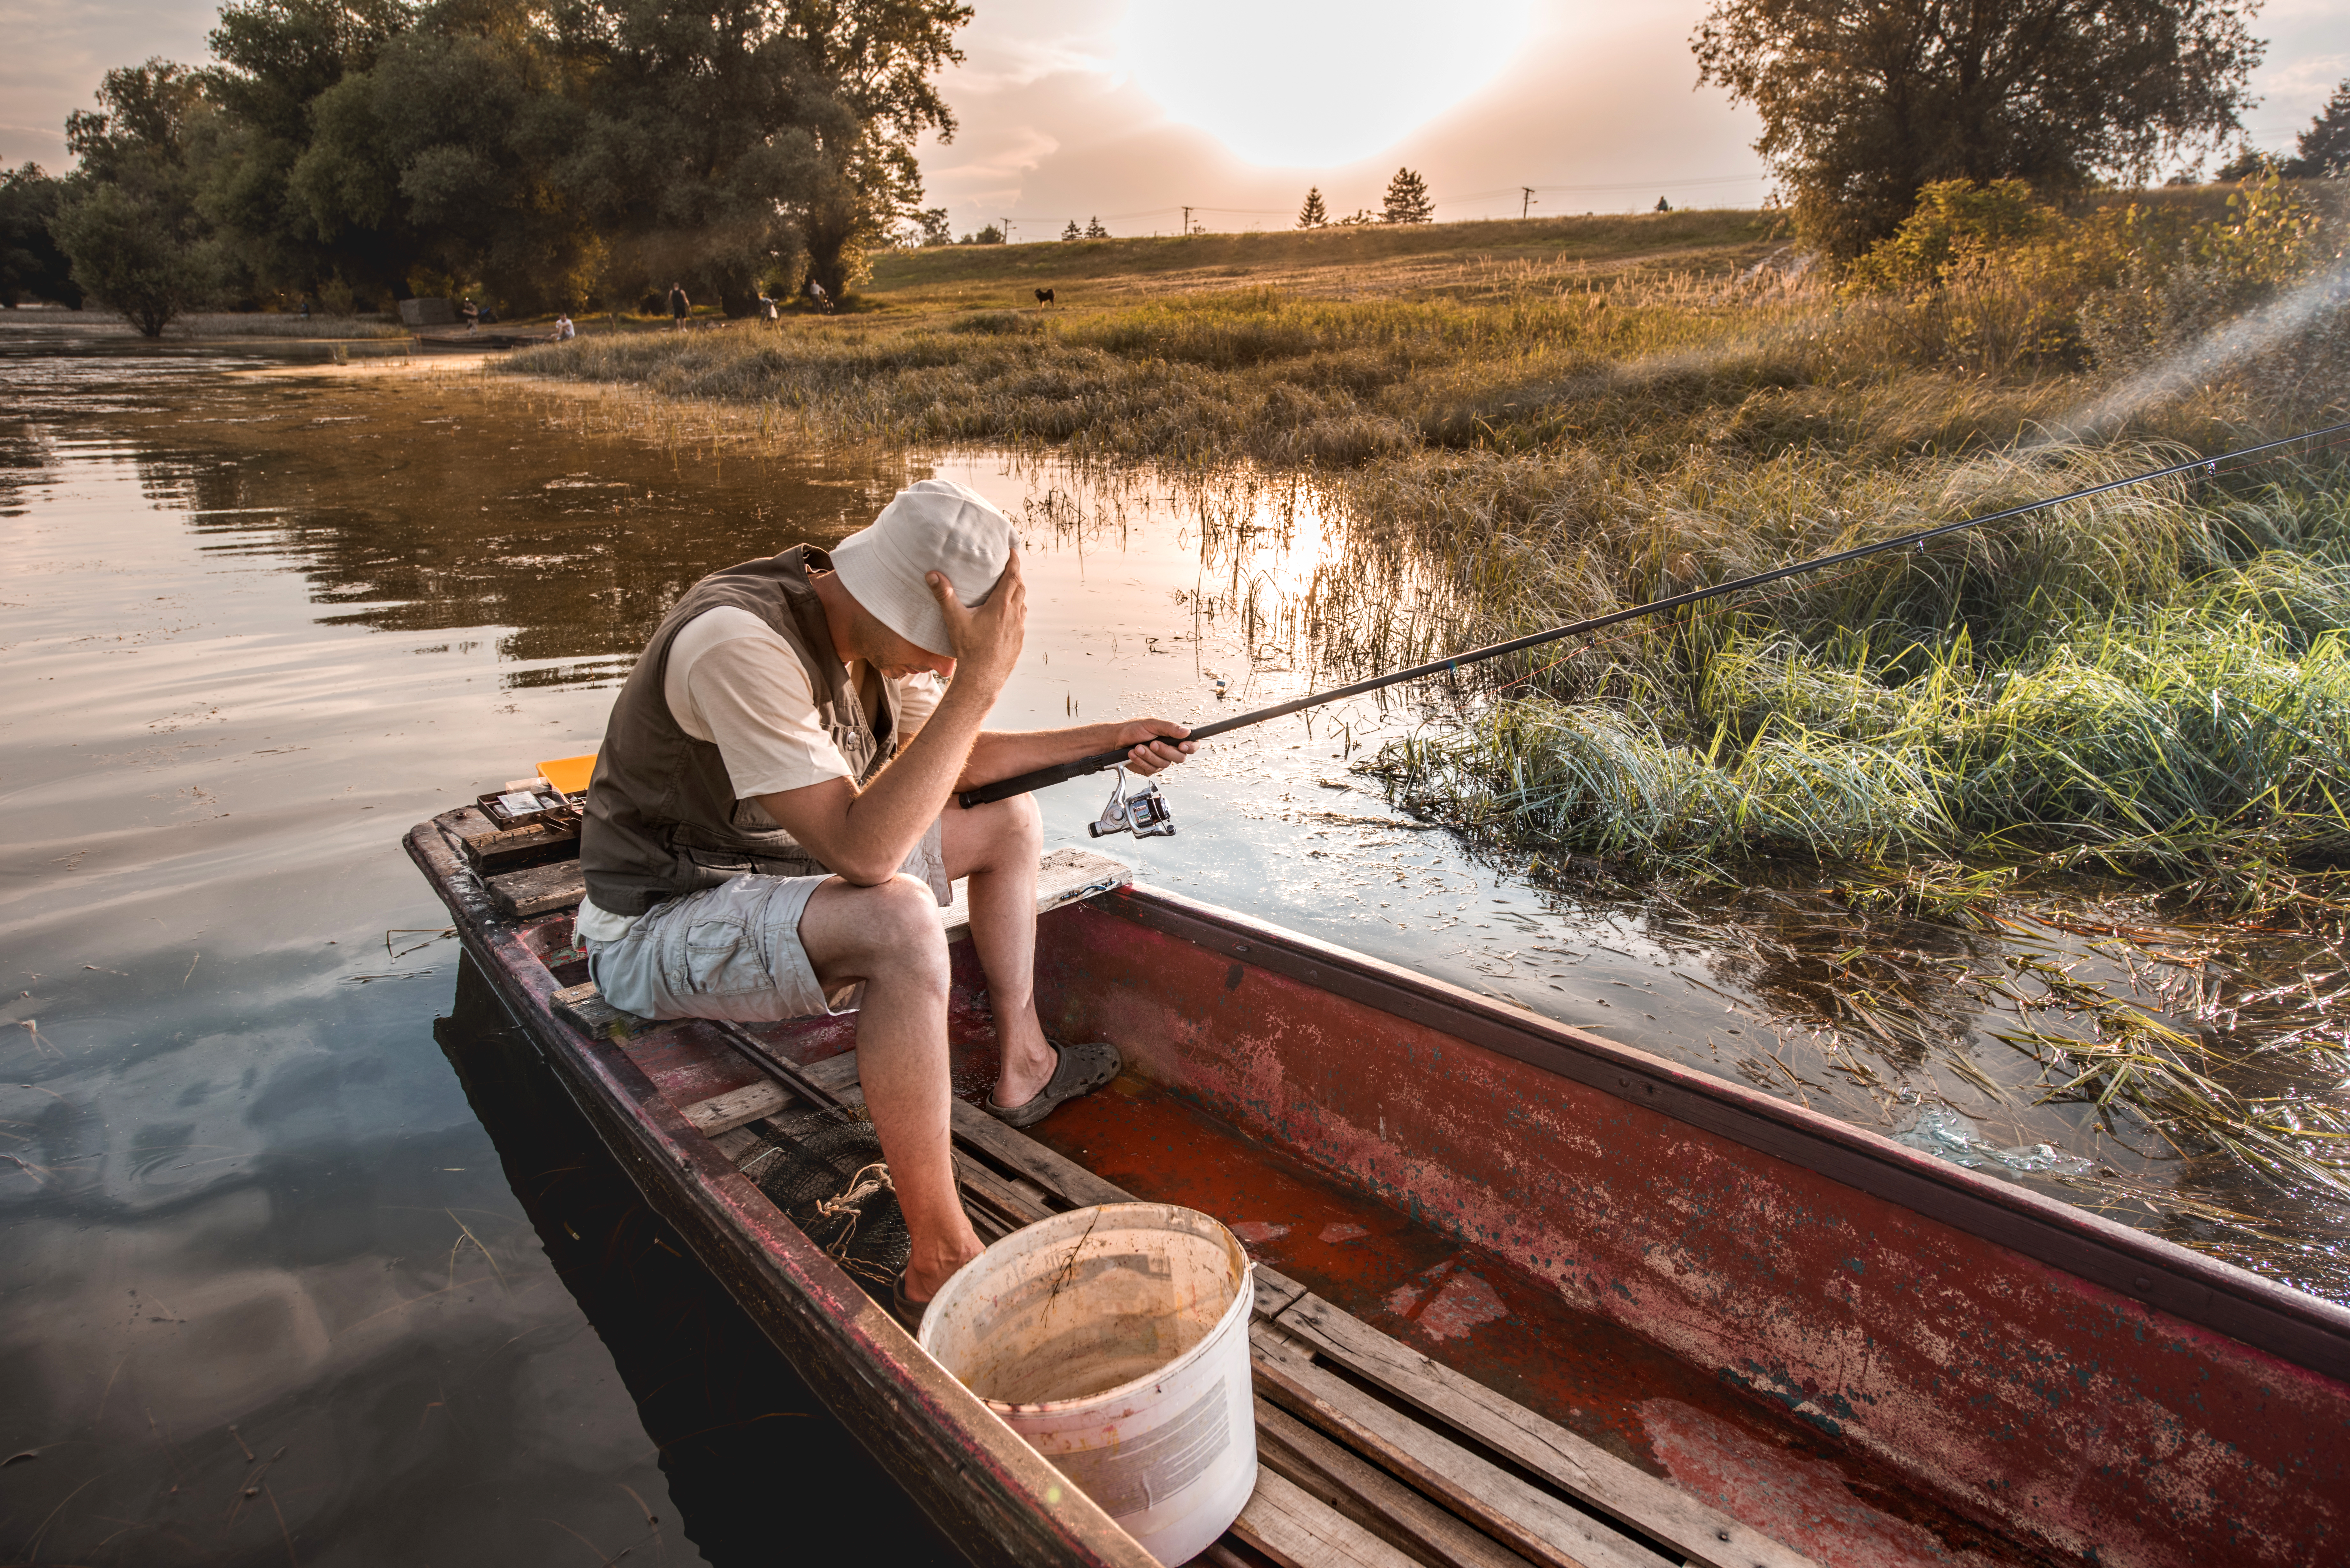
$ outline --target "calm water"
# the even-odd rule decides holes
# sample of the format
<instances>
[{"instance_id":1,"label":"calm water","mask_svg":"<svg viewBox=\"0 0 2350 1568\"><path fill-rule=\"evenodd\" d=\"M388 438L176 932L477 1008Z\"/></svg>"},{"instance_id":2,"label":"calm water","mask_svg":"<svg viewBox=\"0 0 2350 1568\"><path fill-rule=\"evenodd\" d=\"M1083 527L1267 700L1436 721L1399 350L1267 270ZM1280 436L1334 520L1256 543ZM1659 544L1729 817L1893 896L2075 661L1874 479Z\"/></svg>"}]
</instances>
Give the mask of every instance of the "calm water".
<instances>
[{"instance_id":1,"label":"calm water","mask_svg":"<svg viewBox=\"0 0 2350 1568\"><path fill-rule=\"evenodd\" d=\"M636 1199L441 935L445 917L398 846L409 825L598 740L613 686L674 594L715 566L858 527L899 483L938 471L982 487L1022 522L1032 546L1029 650L997 722L1028 727L1146 708L1184 718L1284 695L1305 677L1235 608L1247 589L1295 587L1323 565L1324 526L1293 494L1228 498L1213 531L1182 496L1140 485L1114 497L988 458L935 465L704 447L673 431L641 440L456 367L285 374L304 348L151 346L17 321L0 326L0 805L6 826L0 904L0 1450L33 1454L0 1468L0 1554L57 1562L387 1562L775 1560L777 1554L951 1557ZM1978 1051L1981 1104L1918 1050L1882 1049L1865 1093L1803 1055L1817 1001L1786 959L1822 906L1763 893L1710 910L1589 906L1529 888L1394 816L1347 763L1423 716L1361 706L1233 737L1173 785L1180 836L1118 849L1159 884L1263 916L1931 1145L1936 1096L1991 1146L2052 1140L2143 1184L2170 1178L2019 1091L2031 1076L2003 1047ZM1044 796L1051 838L1080 844L1105 787L1086 782ZM2314 1243L2271 1255L2272 1272L2339 1295L2336 1251ZM1967 1003L1927 998L1927 1023L1963 1046L1981 1025ZM1920 936L1918 962L1997 962L1980 942ZM2140 1220L2197 1245L2213 1237L2149 1201Z\"/></svg>"}]
</instances>

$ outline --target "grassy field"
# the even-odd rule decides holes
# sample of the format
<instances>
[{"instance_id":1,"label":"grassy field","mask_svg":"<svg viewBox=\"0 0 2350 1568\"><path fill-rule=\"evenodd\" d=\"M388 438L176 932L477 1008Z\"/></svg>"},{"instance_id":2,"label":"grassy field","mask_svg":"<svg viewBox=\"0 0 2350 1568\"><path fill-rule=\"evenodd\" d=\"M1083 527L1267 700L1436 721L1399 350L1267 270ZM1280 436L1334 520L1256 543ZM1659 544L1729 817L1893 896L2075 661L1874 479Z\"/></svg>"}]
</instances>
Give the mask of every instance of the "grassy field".
<instances>
[{"instance_id":1,"label":"grassy field","mask_svg":"<svg viewBox=\"0 0 2350 1568\"><path fill-rule=\"evenodd\" d=\"M1266 615L1310 629L1307 654L1336 673L1362 671L1577 618L2340 413L2350 379L2337 310L2277 331L2229 358L2195 348L2213 321L2180 314L2221 286L2183 262L2158 284L2084 249L2126 229L2089 213L2043 246L1909 292L1856 295L1811 270L1761 213L1699 213L941 249L884 257L863 311L706 332L606 336L516 355L507 368L756 410L763 429L918 447L973 443L1053 449L1081 463L1154 462L1198 476L1291 472L1326 493L1362 569ZM2334 674L2350 631L2350 532L2334 465L2313 456L2210 484L2127 492L1742 605L1631 629L1603 650L1495 670L1503 694L1466 712L1451 736L1381 760L1393 788L1419 809L1500 844L1627 867L1721 872L1753 851L1854 861L2095 865L2259 902L2350 851L2350 686ZM2224 257L2229 213L2224 192L2186 192L2149 203L2127 222ZM2324 276L2326 214L2272 191L2301 272ZM2109 327L2141 286L2169 314L2123 346ZM1066 296L1055 308L1012 303L1039 286Z\"/></svg>"},{"instance_id":2,"label":"grassy field","mask_svg":"<svg viewBox=\"0 0 2350 1568\"><path fill-rule=\"evenodd\" d=\"M620 413L674 439L686 404L725 410L751 438L1020 447L1095 468L1149 462L1202 488L1291 482L1338 518L1347 568L1245 611L1284 659L1328 677L1362 675L2350 415L2350 300L2340 215L2307 194L2272 189L2116 196L2094 212L2031 217L2029 244L1949 253L1903 286L1862 290L1805 264L1765 213L1731 213L929 250L884 257L857 310L716 331L603 335L514 356L504 370L612 385ZM1825 1038L1884 1059L1836 1070L1900 1076L1901 987L1866 978L1919 940L1867 937L1876 919L1989 929L2053 916L2090 872L2205 931L2310 932L2306 969L2350 962L2350 465L2316 448L2241 471L2132 489L1482 670L1483 681L1416 695L1440 722L1362 764L1397 801L1541 879L1632 891L1788 883L1829 906ZM2350 1070L2330 1008L2246 1040L2198 988L2192 1033L2044 964L2022 984L2006 1043L2038 1062L2049 1099L2086 1105L2290 1192L2350 1198L2349 1120L2328 1086Z\"/></svg>"},{"instance_id":3,"label":"grassy field","mask_svg":"<svg viewBox=\"0 0 2350 1568\"><path fill-rule=\"evenodd\" d=\"M1731 210L1699 210L1659 214L1271 232L943 247L883 253L858 293L868 304L903 308L1034 306L1033 289L1053 288L1060 307L1135 303L1144 296L1266 288L1316 296L1388 296L1459 287L1463 265L1527 264L1544 268L1580 264L1612 270L1630 261L1705 268L1756 257L1783 226L1771 214Z\"/></svg>"}]
</instances>

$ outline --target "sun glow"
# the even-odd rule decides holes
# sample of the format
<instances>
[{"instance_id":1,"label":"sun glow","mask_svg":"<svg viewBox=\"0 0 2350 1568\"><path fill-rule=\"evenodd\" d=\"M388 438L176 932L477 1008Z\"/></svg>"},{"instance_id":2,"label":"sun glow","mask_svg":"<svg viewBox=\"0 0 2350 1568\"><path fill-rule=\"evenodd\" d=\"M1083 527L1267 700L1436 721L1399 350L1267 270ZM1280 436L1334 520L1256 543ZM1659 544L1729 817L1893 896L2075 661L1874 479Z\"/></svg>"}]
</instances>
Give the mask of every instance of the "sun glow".
<instances>
[{"instance_id":1,"label":"sun glow","mask_svg":"<svg viewBox=\"0 0 2350 1568\"><path fill-rule=\"evenodd\" d=\"M1386 0L1137 0L1123 29L1120 59L1136 81L1176 119L1206 130L1236 155L1254 164L1313 168L1348 163L1381 151L1486 85L1514 57L1531 28L1532 0L1461 0L1444 6Z\"/></svg>"}]
</instances>

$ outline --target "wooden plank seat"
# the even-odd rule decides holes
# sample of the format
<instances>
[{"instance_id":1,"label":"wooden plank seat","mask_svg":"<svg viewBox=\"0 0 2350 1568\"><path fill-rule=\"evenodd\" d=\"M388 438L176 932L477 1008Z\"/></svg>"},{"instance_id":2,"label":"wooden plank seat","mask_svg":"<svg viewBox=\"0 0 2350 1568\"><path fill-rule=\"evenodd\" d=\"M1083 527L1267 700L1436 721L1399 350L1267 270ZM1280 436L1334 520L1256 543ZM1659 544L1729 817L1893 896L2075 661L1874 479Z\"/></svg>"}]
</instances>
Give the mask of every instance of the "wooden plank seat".
<instances>
[{"instance_id":1,"label":"wooden plank seat","mask_svg":"<svg viewBox=\"0 0 2350 1568\"><path fill-rule=\"evenodd\" d=\"M773 1081L722 1051L712 1063L725 1085L721 1092L679 1102L690 1123L712 1137L770 1115L786 1103L785 1094ZM1109 857L1072 847L1049 851L1039 862L1036 905L1039 915L1129 883L1131 868ZM652 1022L623 1012L605 1002L592 980L558 990L552 1000L557 1012L596 1036L631 1041L657 1026ZM942 928L950 944L969 937L968 883L954 885L954 902L940 910ZM502 883L508 885L517 906L536 884L520 881L559 867L550 866L484 879L495 899ZM574 907L584 894L583 882L562 907ZM532 912L542 915L553 911L541 908ZM577 862L561 863L576 871Z\"/></svg>"}]
</instances>

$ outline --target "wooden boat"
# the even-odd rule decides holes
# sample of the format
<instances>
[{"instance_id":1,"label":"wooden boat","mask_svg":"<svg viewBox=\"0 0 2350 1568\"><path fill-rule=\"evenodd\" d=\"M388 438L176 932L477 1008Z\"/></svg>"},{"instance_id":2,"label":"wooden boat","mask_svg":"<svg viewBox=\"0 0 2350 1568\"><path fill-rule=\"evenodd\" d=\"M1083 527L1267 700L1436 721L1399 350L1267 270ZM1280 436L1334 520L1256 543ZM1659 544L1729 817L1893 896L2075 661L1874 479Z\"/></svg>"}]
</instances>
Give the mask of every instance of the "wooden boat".
<instances>
[{"instance_id":1,"label":"wooden boat","mask_svg":"<svg viewBox=\"0 0 2350 1568\"><path fill-rule=\"evenodd\" d=\"M468 332L462 328L434 331L418 331L412 335L418 349L427 352L453 352L503 350L525 346L555 342L556 338L553 329L525 331L493 327Z\"/></svg>"},{"instance_id":2,"label":"wooden boat","mask_svg":"<svg viewBox=\"0 0 2350 1568\"><path fill-rule=\"evenodd\" d=\"M1258 1489L1237 1524L1201 1561L1225 1564L1776 1568L1800 1563L2305 1564L2350 1558L2350 1312L1836 1121L1346 950L1128 880L1116 863L1066 849L1046 858L1038 1005L1054 1033L1118 1042L1128 1074L1023 1135L963 1105L953 1119L968 1208L988 1238L1058 1210L1134 1196L1191 1205L1232 1224L1257 1259ZM580 885L572 828L550 822L501 831L471 807L416 826L407 846L451 909L468 950L623 1166L799 1371L947 1533L981 1563L1143 1565L1148 1555L935 1363L735 1167L761 1121L856 1087L852 1018L751 1027L630 1021L598 1000L570 936ZM955 946L955 1061L983 1076L993 1053L975 962Z\"/></svg>"}]
</instances>

